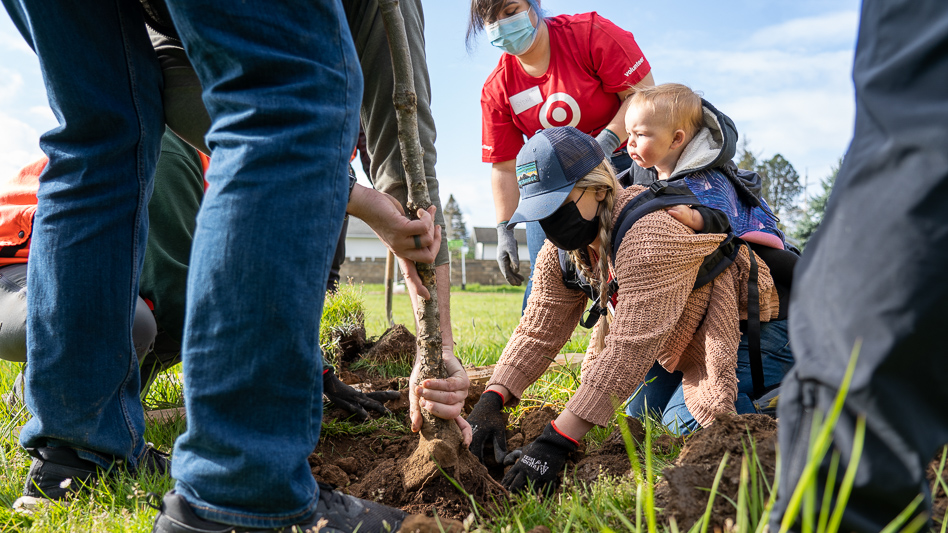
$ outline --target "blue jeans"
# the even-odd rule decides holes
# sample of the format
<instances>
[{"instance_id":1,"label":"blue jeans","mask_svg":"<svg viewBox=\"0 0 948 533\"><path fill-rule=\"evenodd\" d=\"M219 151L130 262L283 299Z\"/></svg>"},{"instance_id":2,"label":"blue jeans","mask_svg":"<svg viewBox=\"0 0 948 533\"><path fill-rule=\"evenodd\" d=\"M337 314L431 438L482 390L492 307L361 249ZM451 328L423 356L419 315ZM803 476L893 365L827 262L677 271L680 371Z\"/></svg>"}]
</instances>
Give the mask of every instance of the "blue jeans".
<instances>
[{"instance_id":1,"label":"blue jeans","mask_svg":"<svg viewBox=\"0 0 948 533\"><path fill-rule=\"evenodd\" d=\"M50 103L60 125L41 137L40 145L50 161L40 180L30 256L42 259L28 261L26 343L29 361L25 377L25 402L33 417L21 431L20 442L25 447L72 446L82 458L106 467L121 459L134 468L144 453L144 419L139 394L139 370L131 333L138 295L138 283L147 235L147 208L163 127L160 70L145 29L140 6L123 0L103 0L78 3L3 0L5 7L38 56Z\"/></svg>"},{"instance_id":2,"label":"blue jeans","mask_svg":"<svg viewBox=\"0 0 948 533\"><path fill-rule=\"evenodd\" d=\"M219 13L194 0L168 1L177 29L204 89L204 101L213 123L207 137L213 160L206 177L210 185L202 203L192 248L182 355L189 428L176 442L172 471L178 489L204 518L247 527L279 527L297 522L315 511L317 487L306 459L318 441L322 415L322 366L318 342L319 323L330 266L348 200L348 157L356 143L363 86L360 66L340 1L219 3Z\"/></svg>"},{"instance_id":3,"label":"blue jeans","mask_svg":"<svg viewBox=\"0 0 948 533\"><path fill-rule=\"evenodd\" d=\"M681 383L683 374L677 371L670 373L656 362L643 380L643 384L636 391L630 399L626 409L626 415L642 418L648 412L661 417L663 425L670 431L680 435L689 433L699 426L685 404ZM786 320L761 323L761 355L764 378L764 388L770 388L779 384L792 366L794 361L789 345ZM738 350L738 357L736 373L738 380L738 394L735 403L735 411L739 414L757 413L754 404L753 383L746 335L742 335Z\"/></svg>"},{"instance_id":4,"label":"blue jeans","mask_svg":"<svg viewBox=\"0 0 948 533\"><path fill-rule=\"evenodd\" d=\"M532 290L532 276L536 263L537 257L545 242L546 236L538 221L528 222L525 225L527 236L527 244L530 257L530 271L526 288L522 303L522 313L525 309Z\"/></svg>"},{"instance_id":5,"label":"blue jeans","mask_svg":"<svg viewBox=\"0 0 948 533\"><path fill-rule=\"evenodd\" d=\"M317 488L306 460L317 443L322 413L321 361L318 346L318 328L331 258L347 201L346 163L356 139L362 86L360 69L339 0L287 4L268 2L196 2L177 0L168 5L204 89L204 100L213 124L206 138L214 159L206 177L210 185L201 207L191 255L183 352L188 429L176 442L172 472L182 493L201 517L250 528L287 526L308 517L315 509ZM55 111L63 126L44 136L43 147L52 160L41 185L32 253L49 260L31 264L29 315L27 403L36 417L23 429L23 445L70 444L102 464L117 456L134 464L142 450L143 414L137 395L139 380L131 338L131 322L145 242L148 199L163 126L160 71L135 2L104 0L39 8L25 0L8 10L15 18L21 9L28 14L32 36ZM114 284L87 283L80 274L90 261Z\"/></svg>"}]
</instances>

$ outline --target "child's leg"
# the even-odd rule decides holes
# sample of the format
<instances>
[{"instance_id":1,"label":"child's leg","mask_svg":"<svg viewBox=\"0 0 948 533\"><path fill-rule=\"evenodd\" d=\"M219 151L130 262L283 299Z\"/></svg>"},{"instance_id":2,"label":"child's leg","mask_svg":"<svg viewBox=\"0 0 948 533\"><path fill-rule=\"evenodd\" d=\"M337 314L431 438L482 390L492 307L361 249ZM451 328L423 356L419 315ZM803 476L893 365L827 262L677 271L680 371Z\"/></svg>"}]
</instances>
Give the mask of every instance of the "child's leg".
<instances>
[{"instance_id":1,"label":"child's leg","mask_svg":"<svg viewBox=\"0 0 948 533\"><path fill-rule=\"evenodd\" d=\"M680 387L682 376L681 372L668 373L657 361L644 378L642 383L629 399L626 409L627 415L642 419L650 412L660 417L666 412L666 407L675 391Z\"/></svg>"}]
</instances>

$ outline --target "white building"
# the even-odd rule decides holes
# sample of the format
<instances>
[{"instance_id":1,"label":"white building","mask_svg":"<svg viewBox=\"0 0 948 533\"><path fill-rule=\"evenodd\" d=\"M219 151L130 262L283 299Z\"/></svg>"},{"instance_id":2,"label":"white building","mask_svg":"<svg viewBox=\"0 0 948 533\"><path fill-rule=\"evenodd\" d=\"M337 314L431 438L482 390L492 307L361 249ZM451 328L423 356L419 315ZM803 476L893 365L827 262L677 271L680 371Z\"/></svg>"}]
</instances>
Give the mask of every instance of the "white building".
<instances>
[{"instance_id":1,"label":"white building","mask_svg":"<svg viewBox=\"0 0 948 533\"><path fill-rule=\"evenodd\" d=\"M496 260L497 254L497 247L498 241L496 228L483 228L475 227L473 233L472 239L474 243L475 255L475 259L484 260ZM526 234L526 230L520 227L514 227L514 235L518 245L518 252L520 261L529 261L530 257L527 245Z\"/></svg>"},{"instance_id":2,"label":"white building","mask_svg":"<svg viewBox=\"0 0 948 533\"><path fill-rule=\"evenodd\" d=\"M347 232L345 241L346 253L346 258L350 260L385 259L387 255L387 249L374 232L365 222L355 217L349 217Z\"/></svg>"}]
</instances>

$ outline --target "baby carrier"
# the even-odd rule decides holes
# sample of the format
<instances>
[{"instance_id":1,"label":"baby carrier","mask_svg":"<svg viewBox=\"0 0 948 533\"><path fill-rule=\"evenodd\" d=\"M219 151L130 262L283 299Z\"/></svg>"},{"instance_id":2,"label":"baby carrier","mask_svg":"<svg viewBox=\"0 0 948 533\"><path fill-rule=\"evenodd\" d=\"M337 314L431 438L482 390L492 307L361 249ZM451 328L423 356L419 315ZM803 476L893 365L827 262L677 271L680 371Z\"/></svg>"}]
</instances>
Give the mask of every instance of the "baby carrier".
<instances>
[{"instance_id":1,"label":"baby carrier","mask_svg":"<svg viewBox=\"0 0 948 533\"><path fill-rule=\"evenodd\" d=\"M755 398L761 398L770 391L764 387L763 365L761 360L758 273L757 256L748 243L735 235L747 233L748 229L760 228L760 212L776 223L776 218L759 195L759 176L755 173L738 169L729 160L725 165L697 173L654 182L644 191L631 200L621 211L612 230L612 256L613 264L624 237L638 220L655 211L677 205L702 206L724 212L730 223L725 238L714 251L705 257L699 269L694 285L696 289L708 284L733 263L741 247L747 246L750 258L748 293L747 322L741 326L747 337ZM563 280L567 288L584 292L594 302L581 321L583 327L592 328L599 319L607 313L608 302L601 302L599 291L578 271L564 250L558 250ZM783 236L772 223L767 229L783 241ZM609 293L615 295L618 288L617 280L611 280ZM745 208L741 214L732 208L736 200Z\"/></svg>"}]
</instances>

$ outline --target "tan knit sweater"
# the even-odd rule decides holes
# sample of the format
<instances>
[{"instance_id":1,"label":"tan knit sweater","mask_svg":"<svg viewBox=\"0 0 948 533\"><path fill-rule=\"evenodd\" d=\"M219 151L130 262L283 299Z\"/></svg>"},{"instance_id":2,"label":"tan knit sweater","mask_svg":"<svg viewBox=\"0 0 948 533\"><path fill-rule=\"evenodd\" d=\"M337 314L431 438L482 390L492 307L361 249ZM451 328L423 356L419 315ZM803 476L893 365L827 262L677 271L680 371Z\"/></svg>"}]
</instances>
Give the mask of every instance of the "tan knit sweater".
<instances>
[{"instance_id":1,"label":"tan knit sweater","mask_svg":"<svg viewBox=\"0 0 948 533\"><path fill-rule=\"evenodd\" d=\"M737 391L736 369L740 319L746 318L747 282L750 264L746 247L742 248L735 262L709 284L693 291L694 281L705 256L714 251L724 234L696 234L661 210L642 217L624 237L613 267L619 286L617 308L601 353L588 353L582 365L581 386L567 404L569 410L586 421L602 426L608 423L617 403L629 398L656 360L667 370L683 372L683 390L687 408L702 426L710 425L717 413L733 412ZM505 349L488 384L502 384L516 397L507 403L516 403L526 388L537 380L570 337L588 301L584 293L565 288L555 246L547 241L538 256L533 275L533 286L526 310ZM778 298L768 267L758 259L761 321L770 321L778 314ZM637 185L619 192L614 210L616 218L628 201L645 189Z\"/></svg>"}]
</instances>

